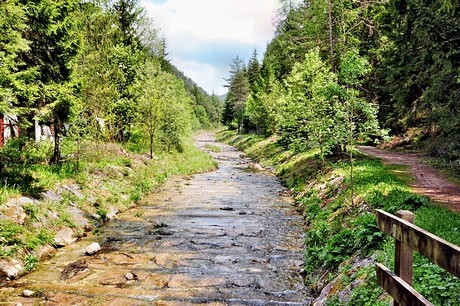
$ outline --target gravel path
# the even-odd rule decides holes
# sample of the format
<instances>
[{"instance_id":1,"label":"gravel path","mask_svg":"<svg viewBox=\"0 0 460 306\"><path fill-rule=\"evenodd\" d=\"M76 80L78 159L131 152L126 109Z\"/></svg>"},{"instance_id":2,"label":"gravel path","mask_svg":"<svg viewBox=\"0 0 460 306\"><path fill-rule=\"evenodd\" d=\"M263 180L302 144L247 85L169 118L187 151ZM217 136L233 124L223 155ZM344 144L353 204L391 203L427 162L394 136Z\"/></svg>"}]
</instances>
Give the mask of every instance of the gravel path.
<instances>
[{"instance_id":1,"label":"gravel path","mask_svg":"<svg viewBox=\"0 0 460 306\"><path fill-rule=\"evenodd\" d=\"M437 170L423 163L420 156L416 154L411 154L399 153L382 150L373 147L361 146L357 148L364 153L378 158L387 164L396 164L407 165L410 169L410 173L413 177L414 181L411 185L415 192L427 196L432 200L454 211L460 212L460 186L454 184L450 182Z\"/></svg>"}]
</instances>

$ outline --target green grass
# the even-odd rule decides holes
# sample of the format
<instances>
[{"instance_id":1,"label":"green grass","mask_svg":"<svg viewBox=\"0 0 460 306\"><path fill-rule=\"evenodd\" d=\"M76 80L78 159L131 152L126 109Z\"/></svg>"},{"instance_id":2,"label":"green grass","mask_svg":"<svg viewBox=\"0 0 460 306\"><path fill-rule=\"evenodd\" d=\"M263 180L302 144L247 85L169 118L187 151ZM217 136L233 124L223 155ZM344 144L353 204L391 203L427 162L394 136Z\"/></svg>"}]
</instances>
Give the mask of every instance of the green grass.
<instances>
[{"instance_id":1,"label":"green grass","mask_svg":"<svg viewBox=\"0 0 460 306\"><path fill-rule=\"evenodd\" d=\"M308 229L305 235L305 261L306 281L313 291L321 289L319 282L326 276L331 280L340 275L343 279L341 284L344 288L355 281L365 280L352 290L351 298L347 305L388 305L392 302L376 283L374 267L347 269L343 266L352 267L351 262L356 256L374 258L390 267L393 267L394 249L392 239L380 232L376 226L375 209L382 209L394 214L401 209L413 211L417 225L453 243L460 245L460 215L430 203L426 197L414 194L408 186L413 179L406 166L385 166L380 161L357 155L354 161L354 196L351 202L350 167L348 160L329 159L323 164L316 150L299 153L290 152L278 145L275 137L265 139L254 135L235 135L231 130L219 133L219 138L234 145L243 150L263 165L272 167L285 185L290 189L303 213ZM429 262L420 255L416 255L414 261L414 287L436 305L460 305L460 281ZM332 296L328 305L341 305L337 296Z\"/></svg>"}]
</instances>

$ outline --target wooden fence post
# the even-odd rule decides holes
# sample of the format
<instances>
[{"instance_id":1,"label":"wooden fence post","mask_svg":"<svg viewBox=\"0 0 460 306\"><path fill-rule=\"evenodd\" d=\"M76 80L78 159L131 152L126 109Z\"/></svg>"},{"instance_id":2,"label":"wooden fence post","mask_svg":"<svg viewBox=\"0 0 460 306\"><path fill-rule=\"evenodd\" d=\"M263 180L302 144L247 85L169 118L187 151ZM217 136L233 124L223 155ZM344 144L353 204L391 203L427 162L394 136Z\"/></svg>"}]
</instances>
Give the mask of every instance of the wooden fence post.
<instances>
[{"instance_id":1,"label":"wooden fence post","mask_svg":"<svg viewBox=\"0 0 460 306\"><path fill-rule=\"evenodd\" d=\"M412 286L413 262L413 250L407 245L395 239L395 273L408 284ZM402 219L411 223L414 223L414 215L411 211L401 210L396 213L396 216ZM399 306L400 303L394 302L394 306Z\"/></svg>"}]
</instances>

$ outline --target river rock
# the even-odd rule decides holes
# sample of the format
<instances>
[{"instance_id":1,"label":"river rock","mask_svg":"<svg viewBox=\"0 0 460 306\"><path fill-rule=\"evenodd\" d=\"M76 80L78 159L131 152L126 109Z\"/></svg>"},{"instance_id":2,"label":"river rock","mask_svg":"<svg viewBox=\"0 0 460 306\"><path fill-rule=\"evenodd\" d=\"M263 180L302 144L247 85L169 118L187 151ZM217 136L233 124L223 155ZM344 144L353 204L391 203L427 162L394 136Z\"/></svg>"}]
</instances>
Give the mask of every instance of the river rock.
<instances>
[{"instance_id":1,"label":"river rock","mask_svg":"<svg viewBox=\"0 0 460 306\"><path fill-rule=\"evenodd\" d=\"M80 190L81 190L80 186L79 186L76 184L71 184L69 185L64 185L63 188L64 189L70 192L74 195L80 199L83 199L84 197L84 196Z\"/></svg>"},{"instance_id":2,"label":"river rock","mask_svg":"<svg viewBox=\"0 0 460 306\"><path fill-rule=\"evenodd\" d=\"M58 202L62 200L62 196L56 193L49 190L46 191L41 193L41 196L45 199L52 202Z\"/></svg>"},{"instance_id":3,"label":"river rock","mask_svg":"<svg viewBox=\"0 0 460 306\"><path fill-rule=\"evenodd\" d=\"M25 289L22 293L22 296L27 298L32 297L34 296L35 292L31 290L26 289L26 291Z\"/></svg>"},{"instance_id":4,"label":"river rock","mask_svg":"<svg viewBox=\"0 0 460 306\"><path fill-rule=\"evenodd\" d=\"M103 171L106 176L110 178L120 178L124 176L124 167L112 165L108 165L110 166L106 166Z\"/></svg>"},{"instance_id":5,"label":"river rock","mask_svg":"<svg viewBox=\"0 0 460 306\"><path fill-rule=\"evenodd\" d=\"M23 209L23 205L29 204L33 204L35 202L31 199L26 197L19 197L21 198L12 199L7 202L3 211L3 213L5 216L10 218L17 223L21 225L23 225L27 217L27 215Z\"/></svg>"},{"instance_id":6,"label":"river rock","mask_svg":"<svg viewBox=\"0 0 460 306\"><path fill-rule=\"evenodd\" d=\"M75 232L72 229L68 228L63 228L59 230L54 238L54 242L55 246L60 247L66 246L72 244L77 240Z\"/></svg>"},{"instance_id":7,"label":"river rock","mask_svg":"<svg viewBox=\"0 0 460 306\"><path fill-rule=\"evenodd\" d=\"M126 273L125 276L126 280L135 280L137 277L137 275L130 272Z\"/></svg>"},{"instance_id":8,"label":"river rock","mask_svg":"<svg viewBox=\"0 0 460 306\"><path fill-rule=\"evenodd\" d=\"M115 219L117 214L118 214L119 210L116 208L112 206L107 209L107 216L106 214L107 221Z\"/></svg>"},{"instance_id":9,"label":"river rock","mask_svg":"<svg viewBox=\"0 0 460 306\"><path fill-rule=\"evenodd\" d=\"M4 260L0 260L0 276L6 277L10 279L14 279L16 278L24 272L24 267L22 263L18 260L14 259L2 259Z\"/></svg>"},{"instance_id":10,"label":"river rock","mask_svg":"<svg viewBox=\"0 0 460 306\"><path fill-rule=\"evenodd\" d=\"M256 163L250 163L249 166L253 171L263 171L265 170L260 164Z\"/></svg>"},{"instance_id":11,"label":"river rock","mask_svg":"<svg viewBox=\"0 0 460 306\"><path fill-rule=\"evenodd\" d=\"M57 252L55 248L53 246L49 245L45 245L41 247L38 252L38 256L40 260L45 260L51 258Z\"/></svg>"},{"instance_id":12,"label":"river rock","mask_svg":"<svg viewBox=\"0 0 460 306\"><path fill-rule=\"evenodd\" d=\"M364 282L364 280L356 277L356 274L362 269L371 265L375 265L375 260L372 258L364 258L356 257L346 262L347 265L351 263L351 267L344 273L340 274L333 280L322 289L320 294L316 300L314 301L313 306L320 306L327 305L327 302L332 296L337 295L341 304L347 304L351 297L353 289L358 286ZM350 283L347 281L351 278L356 278L354 281ZM342 263L343 266L346 263Z\"/></svg>"},{"instance_id":13,"label":"river rock","mask_svg":"<svg viewBox=\"0 0 460 306\"><path fill-rule=\"evenodd\" d=\"M73 219L77 224L79 226L85 230L85 231L89 231L93 229L93 226L85 216L85 214L82 210L77 207L71 206L69 206L66 210L68 213Z\"/></svg>"},{"instance_id":14,"label":"river rock","mask_svg":"<svg viewBox=\"0 0 460 306\"><path fill-rule=\"evenodd\" d=\"M85 255L90 256L95 254L101 250L101 248L99 244L95 242L93 243L87 247L85 251Z\"/></svg>"},{"instance_id":15,"label":"river rock","mask_svg":"<svg viewBox=\"0 0 460 306\"><path fill-rule=\"evenodd\" d=\"M331 180L329 184L332 186L338 186L342 184L344 180L344 177L342 176L338 176L340 177L337 177Z\"/></svg>"}]
</instances>

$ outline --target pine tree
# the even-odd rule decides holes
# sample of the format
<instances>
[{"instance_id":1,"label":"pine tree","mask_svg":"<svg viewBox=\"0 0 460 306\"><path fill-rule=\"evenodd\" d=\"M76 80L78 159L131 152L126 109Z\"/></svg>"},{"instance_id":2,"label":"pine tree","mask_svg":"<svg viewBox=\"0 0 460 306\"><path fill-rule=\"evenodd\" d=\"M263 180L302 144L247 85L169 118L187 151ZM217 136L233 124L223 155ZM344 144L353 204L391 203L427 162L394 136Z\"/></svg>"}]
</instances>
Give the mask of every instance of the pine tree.
<instances>
[{"instance_id":1,"label":"pine tree","mask_svg":"<svg viewBox=\"0 0 460 306\"><path fill-rule=\"evenodd\" d=\"M53 156L50 162L55 163L60 163L60 139L63 132L64 124L72 114L72 108L75 98L74 88L71 83L71 76L73 68L72 62L79 50L80 38L76 24L76 13L78 9L79 0L39 1L23 0L22 4L26 6L27 26L24 32L25 37L30 43L30 48L22 54L22 59L27 67L36 71L34 82L39 86L36 95L22 99L22 106L29 109L23 124L30 127L34 118L51 123L54 128L54 135L55 143ZM27 129L29 136L33 133L33 129Z\"/></svg>"},{"instance_id":2,"label":"pine tree","mask_svg":"<svg viewBox=\"0 0 460 306\"><path fill-rule=\"evenodd\" d=\"M244 106L247 98L249 94L249 82L247 78L246 69L242 60L237 55L230 66L230 79L228 79L229 84L225 85L229 88L229 90L226 101L224 113L224 123L228 123L234 120L237 124L238 133L242 133L242 128L244 117Z\"/></svg>"},{"instance_id":3,"label":"pine tree","mask_svg":"<svg viewBox=\"0 0 460 306\"><path fill-rule=\"evenodd\" d=\"M255 48L252 56L248 64L248 73L247 71L249 85L252 92L253 90L253 93L256 89L256 85L259 78L260 68L260 64L257 58L257 51Z\"/></svg>"},{"instance_id":4,"label":"pine tree","mask_svg":"<svg viewBox=\"0 0 460 306\"><path fill-rule=\"evenodd\" d=\"M11 113L19 110L11 110L12 106L18 106L21 99L26 99L30 96L35 94L37 87L27 81L33 78L34 70L30 67L25 67L24 62L20 57L21 54L29 50L29 42L22 35L26 27L26 18L24 6L18 4L17 0L7 0L0 4L0 93L0 113L3 114L7 111Z\"/></svg>"}]
</instances>

